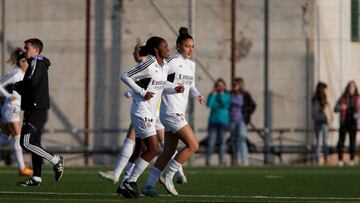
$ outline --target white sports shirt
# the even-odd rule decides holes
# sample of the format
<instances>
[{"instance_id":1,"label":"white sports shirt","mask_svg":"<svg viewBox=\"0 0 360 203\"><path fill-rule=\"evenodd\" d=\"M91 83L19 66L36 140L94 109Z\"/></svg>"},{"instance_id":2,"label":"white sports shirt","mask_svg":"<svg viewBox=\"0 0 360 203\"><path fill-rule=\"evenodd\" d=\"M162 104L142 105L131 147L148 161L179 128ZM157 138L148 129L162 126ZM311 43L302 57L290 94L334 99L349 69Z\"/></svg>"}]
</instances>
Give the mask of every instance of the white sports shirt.
<instances>
[{"instance_id":1,"label":"white sports shirt","mask_svg":"<svg viewBox=\"0 0 360 203\"><path fill-rule=\"evenodd\" d=\"M122 81L128 85L134 92L133 97L133 101L131 109L131 113L136 114L140 116L156 116L156 109L157 105L160 101L163 91L169 94L173 94L176 93L175 88L172 84L167 82L168 66L165 60L163 67L158 64L154 56L150 56L144 63L138 65L134 68L128 71L121 75ZM147 91L153 92L155 94L151 99L146 101L144 97Z\"/></svg>"},{"instance_id":2,"label":"white sports shirt","mask_svg":"<svg viewBox=\"0 0 360 203\"><path fill-rule=\"evenodd\" d=\"M11 94L4 88L8 85L16 84L15 83L20 81L23 80L25 73L20 68L16 67L12 70L13 71L8 72L5 76L1 78L0 83L0 91L2 95L6 98L5 102L9 102L8 100L11 96L15 96L16 99L10 102L12 104L20 105L21 101L21 96L15 91Z\"/></svg>"},{"instance_id":3,"label":"white sports shirt","mask_svg":"<svg viewBox=\"0 0 360 203\"><path fill-rule=\"evenodd\" d=\"M195 86L195 64L192 60L184 58L181 54L178 53L168 59L167 60L169 68L167 80L177 86L181 84L185 87L184 93L174 94L163 94L161 107L160 108L161 113L185 113L187 106L189 96L192 97L197 97L201 95Z\"/></svg>"}]
</instances>

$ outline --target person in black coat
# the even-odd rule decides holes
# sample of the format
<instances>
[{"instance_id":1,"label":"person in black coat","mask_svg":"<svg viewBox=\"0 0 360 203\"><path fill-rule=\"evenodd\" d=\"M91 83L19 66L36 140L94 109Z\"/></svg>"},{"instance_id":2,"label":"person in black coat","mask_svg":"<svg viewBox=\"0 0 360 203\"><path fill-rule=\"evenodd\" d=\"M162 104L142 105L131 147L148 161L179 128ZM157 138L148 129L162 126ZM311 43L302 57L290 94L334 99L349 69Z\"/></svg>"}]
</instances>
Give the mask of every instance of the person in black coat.
<instances>
[{"instance_id":1,"label":"person in black coat","mask_svg":"<svg viewBox=\"0 0 360 203\"><path fill-rule=\"evenodd\" d=\"M62 156L51 154L41 147L41 136L43 128L47 120L47 112L50 106L49 97L48 71L50 64L49 60L41 54L43 47L42 41L36 38L32 38L25 41L25 46L24 47L29 66L26 71L22 81L15 83L14 88L21 96L21 108L24 112L23 127L22 125L20 144L24 150L31 152L32 156L33 175L32 177L18 183L19 186L38 186L42 183L41 174L42 160L45 159L52 163L55 174L55 180L59 181L63 174L64 161Z\"/></svg>"}]
</instances>

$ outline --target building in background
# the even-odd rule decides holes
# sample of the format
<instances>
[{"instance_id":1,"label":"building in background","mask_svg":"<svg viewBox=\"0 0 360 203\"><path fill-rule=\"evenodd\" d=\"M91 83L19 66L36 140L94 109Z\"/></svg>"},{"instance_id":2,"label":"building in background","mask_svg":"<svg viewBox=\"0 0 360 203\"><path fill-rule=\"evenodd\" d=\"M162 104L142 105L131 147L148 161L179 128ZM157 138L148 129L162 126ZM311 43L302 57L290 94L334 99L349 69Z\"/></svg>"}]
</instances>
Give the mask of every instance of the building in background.
<instances>
[{"instance_id":1,"label":"building in background","mask_svg":"<svg viewBox=\"0 0 360 203\"><path fill-rule=\"evenodd\" d=\"M312 134L307 132L306 128L312 128L310 117L310 96L316 83L320 80L328 83L331 94L330 100L333 104L349 79L360 82L359 31L359 19L358 0L269 0L269 86L271 93L271 125L273 129L288 128L294 130L281 134L277 131L272 132L272 145L302 146L309 151L313 143ZM85 79L86 0L64 0L60 1L44 0L1 0L1 7L1 74L12 68L4 62L14 47L23 46L23 40L32 37L39 37L45 44L44 54L53 60L49 73L52 107L46 129L66 129L67 132L50 132L44 135L44 146L65 150L75 150L83 147L84 133L73 129L84 129ZM120 81L119 74L134 66L132 51L135 43L144 42L153 34L166 38L174 53L178 27L189 25L189 1L145 0L91 0L90 59L90 129L127 129L130 121L129 112L131 101L122 96L126 88ZM231 72L230 68L231 44L231 0L194 0L195 4L193 19L197 67L197 86L204 95L211 91L214 78L223 78L230 84ZM243 77L258 106L253 118L253 124L259 128L263 128L264 108L264 0L236 0L236 44L238 48L236 64L236 76ZM118 149L126 132L95 132L90 133L90 149ZM194 119L199 141L206 136L208 109L195 103ZM311 160L310 153L290 153L280 157L274 156L272 162L297 163ZM91 157L93 164L112 163L113 157L101 153ZM257 133L249 133L250 140L261 148L263 141ZM260 153L251 155L251 164L263 164L263 155ZM68 164L83 164L83 159L74 153ZM337 133L330 133L329 144L334 146L337 141ZM204 155L197 155L194 161L201 159Z\"/></svg>"}]
</instances>

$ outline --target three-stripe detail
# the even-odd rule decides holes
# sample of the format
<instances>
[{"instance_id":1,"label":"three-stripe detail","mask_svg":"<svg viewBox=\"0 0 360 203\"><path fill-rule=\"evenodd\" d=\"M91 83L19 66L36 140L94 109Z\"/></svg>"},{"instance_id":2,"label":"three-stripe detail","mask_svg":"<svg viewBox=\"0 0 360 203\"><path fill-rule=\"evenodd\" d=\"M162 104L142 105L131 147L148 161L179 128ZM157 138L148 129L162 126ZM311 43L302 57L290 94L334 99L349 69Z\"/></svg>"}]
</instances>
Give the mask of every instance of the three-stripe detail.
<instances>
[{"instance_id":1,"label":"three-stripe detail","mask_svg":"<svg viewBox=\"0 0 360 203\"><path fill-rule=\"evenodd\" d=\"M24 135L24 144L25 148L34 153L51 162L51 161L53 157L54 156L50 154L43 149L37 146L30 144L30 133Z\"/></svg>"},{"instance_id":2,"label":"three-stripe detail","mask_svg":"<svg viewBox=\"0 0 360 203\"><path fill-rule=\"evenodd\" d=\"M145 63L144 63L133 69L127 72L127 74L130 78L131 77L136 74L144 70L148 67L154 62L155 62L155 59L153 58L148 59Z\"/></svg>"},{"instance_id":3,"label":"three-stripe detail","mask_svg":"<svg viewBox=\"0 0 360 203\"><path fill-rule=\"evenodd\" d=\"M178 56L172 56L167 59L166 60L167 64L168 63L172 60L176 58L178 58Z\"/></svg>"}]
</instances>

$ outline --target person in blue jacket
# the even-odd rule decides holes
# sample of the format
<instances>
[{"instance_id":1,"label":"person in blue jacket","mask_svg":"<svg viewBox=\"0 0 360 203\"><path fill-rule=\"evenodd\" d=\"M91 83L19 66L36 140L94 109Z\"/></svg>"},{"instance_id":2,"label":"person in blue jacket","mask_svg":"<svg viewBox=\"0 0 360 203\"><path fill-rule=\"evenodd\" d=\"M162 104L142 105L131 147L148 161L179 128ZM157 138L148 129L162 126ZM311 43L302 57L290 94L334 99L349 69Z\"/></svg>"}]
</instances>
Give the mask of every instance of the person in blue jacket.
<instances>
[{"instance_id":1,"label":"person in blue jacket","mask_svg":"<svg viewBox=\"0 0 360 203\"><path fill-rule=\"evenodd\" d=\"M210 165L210 161L214 148L217 138L219 141L219 165L225 165L225 161L224 157L226 148L226 134L228 130L230 121L229 120L229 109L231 105L231 97L230 93L226 89L226 84L224 80L220 78L215 82L214 89L208 96L207 103L207 107L211 110L208 125L208 145L206 155L206 165Z\"/></svg>"}]
</instances>

